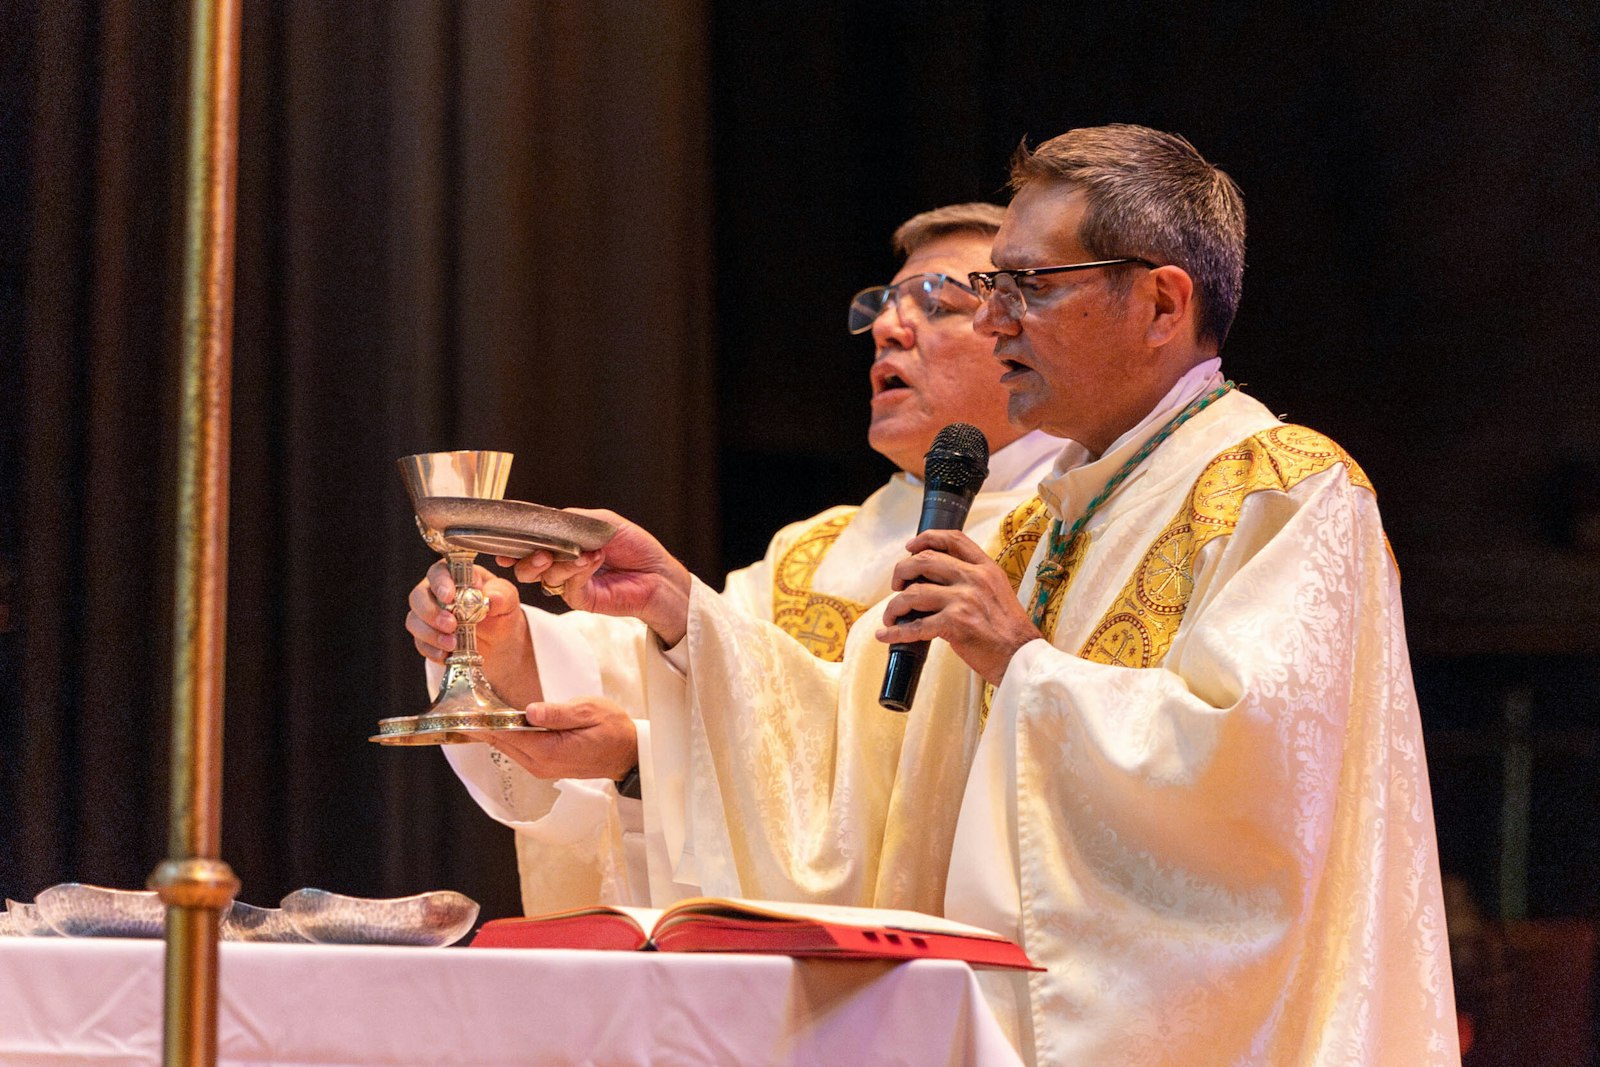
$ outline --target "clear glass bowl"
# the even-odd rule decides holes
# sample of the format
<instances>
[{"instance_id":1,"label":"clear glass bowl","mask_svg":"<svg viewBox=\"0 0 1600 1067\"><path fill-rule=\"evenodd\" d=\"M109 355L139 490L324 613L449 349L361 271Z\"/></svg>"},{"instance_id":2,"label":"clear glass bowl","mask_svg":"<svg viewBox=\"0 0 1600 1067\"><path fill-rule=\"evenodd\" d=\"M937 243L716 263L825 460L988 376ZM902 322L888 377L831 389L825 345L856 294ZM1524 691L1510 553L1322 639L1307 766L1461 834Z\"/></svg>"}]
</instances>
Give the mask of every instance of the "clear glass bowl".
<instances>
[{"instance_id":1,"label":"clear glass bowl","mask_svg":"<svg viewBox=\"0 0 1600 1067\"><path fill-rule=\"evenodd\" d=\"M224 941L279 942L304 943L308 940L299 933L283 909L258 907L241 901L235 901L221 925L221 936Z\"/></svg>"},{"instance_id":2,"label":"clear glass bowl","mask_svg":"<svg viewBox=\"0 0 1600 1067\"><path fill-rule=\"evenodd\" d=\"M40 917L57 933L71 937L115 937L160 938L165 934L165 906L154 890L122 890L77 883L60 883L39 893L34 903Z\"/></svg>"},{"instance_id":3,"label":"clear glass bowl","mask_svg":"<svg viewBox=\"0 0 1600 1067\"><path fill-rule=\"evenodd\" d=\"M17 936L60 936L42 917L34 903L25 903L7 899L5 916L9 927L8 933Z\"/></svg>"},{"instance_id":4,"label":"clear glass bowl","mask_svg":"<svg viewBox=\"0 0 1600 1067\"><path fill-rule=\"evenodd\" d=\"M282 909L295 929L309 941L334 944L376 944L442 946L456 942L470 931L479 913L479 904L455 891L436 891L400 898L366 898L347 896L309 887L291 893L282 900Z\"/></svg>"}]
</instances>

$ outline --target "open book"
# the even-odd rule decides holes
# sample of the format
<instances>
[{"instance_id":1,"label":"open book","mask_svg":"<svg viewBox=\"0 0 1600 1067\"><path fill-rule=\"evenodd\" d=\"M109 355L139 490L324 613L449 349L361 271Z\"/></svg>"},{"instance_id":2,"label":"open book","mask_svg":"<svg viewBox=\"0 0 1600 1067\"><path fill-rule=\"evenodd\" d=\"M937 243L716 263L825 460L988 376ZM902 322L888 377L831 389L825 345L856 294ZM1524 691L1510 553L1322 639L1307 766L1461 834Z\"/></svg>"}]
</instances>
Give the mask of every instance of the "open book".
<instances>
[{"instance_id":1,"label":"open book","mask_svg":"<svg viewBox=\"0 0 1600 1067\"><path fill-rule=\"evenodd\" d=\"M596 906L532 917L495 919L484 924L471 943L473 947L599 949L755 953L842 959L955 959L975 966L1039 970L1016 944L988 930L921 913L883 909L716 898L692 898L666 909Z\"/></svg>"}]
</instances>

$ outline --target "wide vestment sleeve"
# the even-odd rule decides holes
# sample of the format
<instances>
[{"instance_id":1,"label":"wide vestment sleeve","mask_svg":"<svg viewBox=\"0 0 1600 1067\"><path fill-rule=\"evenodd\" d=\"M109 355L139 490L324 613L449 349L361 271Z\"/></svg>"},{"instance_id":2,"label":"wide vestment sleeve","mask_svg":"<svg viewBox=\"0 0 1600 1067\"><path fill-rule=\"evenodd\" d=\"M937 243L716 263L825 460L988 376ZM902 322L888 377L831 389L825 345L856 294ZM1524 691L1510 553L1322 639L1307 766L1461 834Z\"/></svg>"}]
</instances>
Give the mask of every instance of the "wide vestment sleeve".
<instances>
[{"instance_id":1,"label":"wide vestment sleeve","mask_svg":"<svg viewBox=\"0 0 1600 1067\"><path fill-rule=\"evenodd\" d=\"M692 854L695 874L707 893L939 912L965 774L978 736L966 697L970 672L945 644L932 646L912 708L906 715L889 711L876 704L888 651L873 635L882 622L882 601L868 608L848 633L842 664L820 660L768 624L733 611L703 587L695 587L690 610L690 719L684 726L686 854Z\"/></svg>"},{"instance_id":2,"label":"wide vestment sleeve","mask_svg":"<svg viewBox=\"0 0 1600 1067\"><path fill-rule=\"evenodd\" d=\"M637 620L575 611L557 614L524 604L546 701L559 702L600 695L629 709L639 733L640 771L646 794L657 799L647 806L618 796L612 781L601 779L536 780L485 744L445 745L445 755L475 801L491 817L514 830L524 911L530 915L602 903L663 906L700 891L692 859L682 860L686 822L682 775L688 692L682 672L672 664L646 626ZM772 575L776 562L806 529L854 509L836 508L778 531L762 560L729 574L719 600L729 611L767 626L772 614ZM443 669L429 664L429 689L437 689ZM660 738L652 738L652 719L661 721Z\"/></svg>"},{"instance_id":3,"label":"wide vestment sleeve","mask_svg":"<svg viewBox=\"0 0 1600 1067\"><path fill-rule=\"evenodd\" d=\"M1064 610L1052 641L1037 640L1018 651L999 686L969 781L952 862L947 914L991 923L1011 909L1026 949L1048 972L1029 976L1025 1025L1039 1063L1350 1065L1459 1063L1432 810L1394 567L1372 495L1337 464L1288 488L1249 494L1231 533L1207 542L1194 559L1186 611L1160 663L1139 667L1089 649L1114 649L1115 609ZM1115 563L1119 531L1114 519L1096 532L1085 566L1120 575L1149 573ZM1135 564L1149 539L1135 535L1124 549Z\"/></svg>"},{"instance_id":4,"label":"wide vestment sleeve","mask_svg":"<svg viewBox=\"0 0 1600 1067\"><path fill-rule=\"evenodd\" d=\"M669 900L685 894L650 883L645 857L651 835L660 831L637 800L620 799L612 782L605 779L538 780L485 744L445 745L445 756L476 802L488 815L514 830L524 911L536 914L597 903L648 904L653 899ZM545 699L559 702L600 695L627 708L634 717L642 752L649 752L650 714L668 714L687 697L682 675L667 662L651 632L639 621L578 612L557 615L526 606Z\"/></svg>"},{"instance_id":5,"label":"wide vestment sleeve","mask_svg":"<svg viewBox=\"0 0 1600 1067\"><path fill-rule=\"evenodd\" d=\"M861 606L847 627L837 660L820 657L778 626L697 583L692 591L685 648L689 670L688 719L651 724L655 763L682 768L680 803L670 791L655 794L663 806L678 802L681 834L665 834L673 879L696 882L709 894L941 911L950 847L979 722L969 699L971 673L944 642L932 644L910 713L892 713L877 704L888 651L873 635L882 624L890 574L917 522L921 488L895 483L868 501L825 561L830 589L845 587ZM997 549L1000 521L1030 493L1034 478L1026 486L979 493L965 530L987 552Z\"/></svg>"}]
</instances>

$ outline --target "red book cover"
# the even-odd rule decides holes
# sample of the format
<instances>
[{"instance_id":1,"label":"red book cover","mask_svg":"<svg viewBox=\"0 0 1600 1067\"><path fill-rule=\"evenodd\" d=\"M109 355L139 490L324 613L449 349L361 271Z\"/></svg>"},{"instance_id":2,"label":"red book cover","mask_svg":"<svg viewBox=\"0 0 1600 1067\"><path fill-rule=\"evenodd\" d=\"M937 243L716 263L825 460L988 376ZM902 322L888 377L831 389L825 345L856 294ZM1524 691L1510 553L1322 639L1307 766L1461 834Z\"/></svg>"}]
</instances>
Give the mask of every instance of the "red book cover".
<instances>
[{"instance_id":1,"label":"red book cover","mask_svg":"<svg viewBox=\"0 0 1600 1067\"><path fill-rule=\"evenodd\" d=\"M878 909L695 897L667 909L594 907L534 917L493 920L483 925L471 944L475 947L560 948L759 953L815 958L896 960L926 958L962 960L973 966L1039 970L1016 943L986 930L919 913Z\"/></svg>"}]
</instances>

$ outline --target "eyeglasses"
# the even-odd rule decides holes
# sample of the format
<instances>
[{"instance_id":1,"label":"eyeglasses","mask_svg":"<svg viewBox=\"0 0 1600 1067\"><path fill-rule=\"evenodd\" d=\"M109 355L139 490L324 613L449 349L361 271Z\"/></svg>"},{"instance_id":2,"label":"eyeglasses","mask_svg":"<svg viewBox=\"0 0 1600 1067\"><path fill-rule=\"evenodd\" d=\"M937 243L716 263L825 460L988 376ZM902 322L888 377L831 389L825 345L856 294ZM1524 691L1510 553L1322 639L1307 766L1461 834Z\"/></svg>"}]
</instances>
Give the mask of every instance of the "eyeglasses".
<instances>
[{"instance_id":1,"label":"eyeglasses","mask_svg":"<svg viewBox=\"0 0 1600 1067\"><path fill-rule=\"evenodd\" d=\"M908 300L929 320L945 315L972 314L980 306L981 300L974 289L947 275L940 273L922 273L905 278L891 285L870 287L855 294L850 302L848 326L852 335L867 332L892 303L899 309L901 300Z\"/></svg>"},{"instance_id":2,"label":"eyeglasses","mask_svg":"<svg viewBox=\"0 0 1600 1067\"><path fill-rule=\"evenodd\" d=\"M1012 318L1021 318L1026 311L1026 301L1019 279L1043 275L1070 272L1128 264L1137 264L1149 269L1155 269L1157 264L1139 257L1118 258L1067 265L1032 268L1005 269L986 272L972 272L967 276L972 288L980 301L986 303L991 297L999 300L1003 310Z\"/></svg>"}]
</instances>

